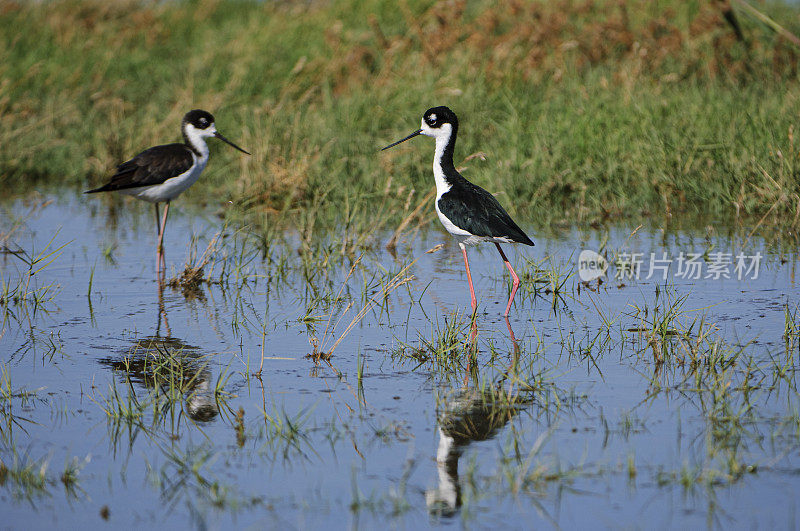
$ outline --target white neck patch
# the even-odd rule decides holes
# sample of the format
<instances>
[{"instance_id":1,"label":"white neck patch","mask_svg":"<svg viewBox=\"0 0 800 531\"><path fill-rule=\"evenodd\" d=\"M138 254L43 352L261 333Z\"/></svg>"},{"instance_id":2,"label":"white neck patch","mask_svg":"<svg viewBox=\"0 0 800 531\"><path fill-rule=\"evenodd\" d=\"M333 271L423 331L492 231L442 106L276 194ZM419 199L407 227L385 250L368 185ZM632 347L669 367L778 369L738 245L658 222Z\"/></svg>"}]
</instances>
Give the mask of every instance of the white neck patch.
<instances>
[{"instance_id":1,"label":"white neck patch","mask_svg":"<svg viewBox=\"0 0 800 531\"><path fill-rule=\"evenodd\" d=\"M436 143L434 160L433 161L433 170L437 191L437 200L445 193L450 190L451 185L446 181L441 162L445 148L450 140L452 132L452 128L451 124L447 123L436 129L427 128L430 133L426 132L423 127L423 134L434 137Z\"/></svg>"},{"instance_id":2,"label":"white neck patch","mask_svg":"<svg viewBox=\"0 0 800 531\"><path fill-rule=\"evenodd\" d=\"M195 150L199 153L201 159L207 159L209 154L209 150L205 140L206 137L214 136L216 132L215 126L213 124L205 129L199 129L191 124L187 124L185 128L186 136L189 142Z\"/></svg>"}]
</instances>

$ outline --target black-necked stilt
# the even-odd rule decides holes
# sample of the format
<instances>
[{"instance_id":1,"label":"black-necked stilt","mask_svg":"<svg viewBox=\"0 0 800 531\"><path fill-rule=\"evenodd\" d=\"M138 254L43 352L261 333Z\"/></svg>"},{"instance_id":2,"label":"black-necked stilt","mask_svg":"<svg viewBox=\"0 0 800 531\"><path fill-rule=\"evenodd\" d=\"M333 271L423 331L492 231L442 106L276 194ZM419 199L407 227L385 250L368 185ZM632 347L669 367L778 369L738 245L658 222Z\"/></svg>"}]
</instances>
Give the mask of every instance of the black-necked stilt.
<instances>
[{"instance_id":1,"label":"black-necked stilt","mask_svg":"<svg viewBox=\"0 0 800 531\"><path fill-rule=\"evenodd\" d=\"M240 151L249 155L249 153L224 137L216 129L214 118L209 112L202 110L192 110L183 117L182 124L183 143L176 143L151 147L118 166L116 172L108 183L98 188L90 190L84 193L116 191L153 203L155 207L156 223L158 232L157 269L160 270L164 262L163 239L170 201L186 190L199 178L209 159L209 151L205 138L216 137ZM158 202L166 202L163 218L160 222Z\"/></svg>"},{"instance_id":2,"label":"black-necked stilt","mask_svg":"<svg viewBox=\"0 0 800 531\"><path fill-rule=\"evenodd\" d=\"M477 304L466 252L466 246L486 241L494 242L513 280L512 289L504 315L508 315L519 285L519 279L499 244L504 243L520 243L533 246L534 242L523 232L493 196L482 188L473 184L460 175L453 164L453 155L458 129L458 121L454 112L446 106L427 109L423 116L420 129L402 139L383 148L385 150L421 134L435 138L436 146L433 167L437 193L435 206L439 219L449 233L457 239L463 255L470 290L473 313L477 308Z\"/></svg>"}]
</instances>

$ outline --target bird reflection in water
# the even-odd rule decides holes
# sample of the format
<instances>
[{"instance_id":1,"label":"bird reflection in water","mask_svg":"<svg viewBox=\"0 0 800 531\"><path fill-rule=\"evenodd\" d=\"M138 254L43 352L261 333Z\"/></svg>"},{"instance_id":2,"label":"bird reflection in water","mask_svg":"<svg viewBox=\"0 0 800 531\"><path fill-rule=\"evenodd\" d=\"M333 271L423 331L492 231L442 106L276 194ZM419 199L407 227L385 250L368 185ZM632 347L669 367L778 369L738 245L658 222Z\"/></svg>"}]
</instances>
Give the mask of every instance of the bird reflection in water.
<instances>
[{"instance_id":1,"label":"bird reflection in water","mask_svg":"<svg viewBox=\"0 0 800 531\"><path fill-rule=\"evenodd\" d=\"M99 362L110 367L116 372L123 375L126 380L145 389L154 389L167 396L173 396L177 390L185 399L185 412L195 422L208 422L219 415L219 406L217 402L215 390L211 382L212 376L207 357L200 349L172 336L167 317L163 296L163 284L159 281L159 308L158 323L155 335L135 339L122 356L102 359ZM167 335L161 336L162 322Z\"/></svg>"},{"instance_id":2,"label":"bird reflection in water","mask_svg":"<svg viewBox=\"0 0 800 531\"><path fill-rule=\"evenodd\" d=\"M149 336L135 340L122 358L100 360L100 362L123 374L132 383L147 389L156 389L168 393L175 388L185 396L186 413L195 421L206 422L215 418L219 413L214 390L211 386L212 373L208 368L204 356L198 349L174 337Z\"/></svg>"},{"instance_id":3,"label":"bird reflection in water","mask_svg":"<svg viewBox=\"0 0 800 531\"><path fill-rule=\"evenodd\" d=\"M439 442L436 457L438 476L438 487L426 491L426 503L430 513L447 517L455 515L461 505L461 491L458 473L459 460L465 450L472 442L489 440L495 437L499 431L527 405L533 402L531 398L515 394L511 395L504 389L487 386L482 389L467 387L448 392L439 398L438 421Z\"/></svg>"}]
</instances>

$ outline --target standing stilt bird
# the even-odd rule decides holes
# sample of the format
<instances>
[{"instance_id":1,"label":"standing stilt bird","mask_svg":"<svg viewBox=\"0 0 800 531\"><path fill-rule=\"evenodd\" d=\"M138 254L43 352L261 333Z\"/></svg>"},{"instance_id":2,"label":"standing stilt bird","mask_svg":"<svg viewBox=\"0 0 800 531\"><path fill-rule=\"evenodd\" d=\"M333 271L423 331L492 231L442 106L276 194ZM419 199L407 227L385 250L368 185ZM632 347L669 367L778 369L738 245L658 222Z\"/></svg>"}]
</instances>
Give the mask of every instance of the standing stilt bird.
<instances>
[{"instance_id":1,"label":"standing stilt bird","mask_svg":"<svg viewBox=\"0 0 800 531\"><path fill-rule=\"evenodd\" d=\"M158 233L157 262L157 270L161 271L165 262L163 250L163 239L170 201L186 190L199 178L209 159L209 151L205 138L214 136L249 156L249 153L224 137L216 129L214 118L211 114L203 110L192 110L183 117L182 124L183 143L176 143L151 147L118 166L116 172L108 183L101 187L84 192L89 193L116 191L153 203L155 207L156 225ZM158 202L166 202L162 220L160 220Z\"/></svg>"},{"instance_id":2,"label":"standing stilt bird","mask_svg":"<svg viewBox=\"0 0 800 531\"><path fill-rule=\"evenodd\" d=\"M511 275L513 283L504 316L508 315L519 285L519 279L499 244L504 243L519 243L533 246L534 242L525 234L490 193L465 179L456 169L453 162L453 155L458 129L458 121L454 112L446 106L430 108L424 113L420 129L402 139L383 148L385 150L419 135L434 137L436 143L433 170L437 193L435 207L439 218L445 229L457 239L463 255L470 291L473 313L478 309L465 246L488 241L494 243Z\"/></svg>"}]
</instances>

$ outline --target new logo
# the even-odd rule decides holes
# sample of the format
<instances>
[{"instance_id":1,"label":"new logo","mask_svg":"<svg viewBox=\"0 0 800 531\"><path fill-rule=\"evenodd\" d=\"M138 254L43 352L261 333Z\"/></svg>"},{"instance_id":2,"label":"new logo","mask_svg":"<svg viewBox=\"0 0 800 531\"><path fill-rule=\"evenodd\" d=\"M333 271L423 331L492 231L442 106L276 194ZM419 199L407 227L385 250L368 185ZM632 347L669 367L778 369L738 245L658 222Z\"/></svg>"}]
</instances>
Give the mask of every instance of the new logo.
<instances>
[{"instance_id":1,"label":"new logo","mask_svg":"<svg viewBox=\"0 0 800 531\"><path fill-rule=\"evenodd\" d=\"M598 278L604 276L609 266L607 260L599 254L590 250L584 250L579 254L578 267L579 276L583 282L588 282Z\"/></svg>"}]
</instances>

